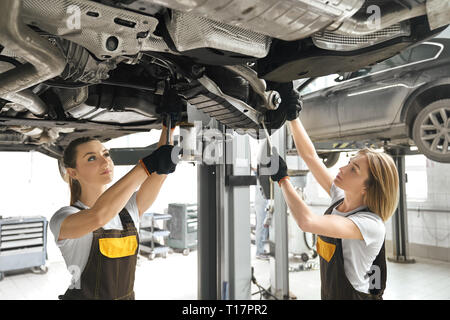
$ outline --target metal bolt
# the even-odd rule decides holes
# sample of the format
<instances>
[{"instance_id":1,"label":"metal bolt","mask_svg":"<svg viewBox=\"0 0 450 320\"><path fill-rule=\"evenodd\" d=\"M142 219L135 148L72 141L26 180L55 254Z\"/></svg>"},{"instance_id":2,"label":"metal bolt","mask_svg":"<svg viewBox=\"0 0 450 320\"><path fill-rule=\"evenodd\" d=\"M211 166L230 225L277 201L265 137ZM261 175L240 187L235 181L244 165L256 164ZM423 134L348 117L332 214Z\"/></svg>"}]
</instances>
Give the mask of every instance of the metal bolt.
<instances>
[{"instance_id":1,"label":"metal bolt","mask_svg":"<svg viewBox=\"0 0 450 320\"><path fill-rule=\"evenodd\" d=\"M276 110L279 106L281 104L282 100L278 92L274 91L273 90L270 94L270 98L269 103L270 104L269 108L273 110Z\"/></svg>"},{"instance_id":2,"label":"metal bolt","mask_svg":"<svg viewBox=\"0 0 450 320\"><path fill-rule=\"evenodd\" d=\"M114 36L110 36L106 41L106 47L108 51L115 51L118 47L119 42L118 38Z\"/></svg>"},{"instance_id":3,"label":"metal bolt","mask_svg":"<svg viewBox=\"0 0 450 320\"><path fill-rule=\"evenodd\" d=\"M276 95L273 97L273 102L275 105L279 105L280 104L282 100L280 99L282 98Z\"/></svg>"}]
</instances>

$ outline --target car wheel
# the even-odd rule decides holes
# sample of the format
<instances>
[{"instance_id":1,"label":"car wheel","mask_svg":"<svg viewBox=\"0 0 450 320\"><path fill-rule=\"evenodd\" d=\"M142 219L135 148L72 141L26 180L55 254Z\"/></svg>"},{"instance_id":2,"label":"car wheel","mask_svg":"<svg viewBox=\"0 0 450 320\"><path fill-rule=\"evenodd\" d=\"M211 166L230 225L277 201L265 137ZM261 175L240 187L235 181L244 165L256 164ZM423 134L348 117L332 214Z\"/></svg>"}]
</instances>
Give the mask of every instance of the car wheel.
<instances>
[{"instance_id":1,"label":"car wheel","mask_svg":"<svg viewBox=\"0 0 450 320\"><path fill-rule=\"evenodd\" d=\"M319 156L322 160L326 167L329 168L333 167L338 161L340 156L340 152L328 152L330 153L325 153L319 154Z\"/></svg>"},{"instance_id":2,"label":"car wheel","mask_svg":"<svg viewBox=\"0 0 450 320\"><path fill-rule=\"evenodd\" d=\"M433 102L420 111L413 123L413 128L412 132L414 141L419 151L431 160L439 162L450 163L450 99L444 99Z\"/></svg>"}]
</instances>

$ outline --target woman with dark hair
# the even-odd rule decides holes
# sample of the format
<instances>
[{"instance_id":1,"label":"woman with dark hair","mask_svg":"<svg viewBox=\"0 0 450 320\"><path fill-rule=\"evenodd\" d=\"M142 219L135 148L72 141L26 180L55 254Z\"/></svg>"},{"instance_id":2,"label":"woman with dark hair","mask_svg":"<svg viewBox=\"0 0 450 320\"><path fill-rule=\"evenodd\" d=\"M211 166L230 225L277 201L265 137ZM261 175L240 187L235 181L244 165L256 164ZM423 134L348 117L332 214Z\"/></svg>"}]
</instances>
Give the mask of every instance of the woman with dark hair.
<instances>
[{"instance_id":1,"label":"woman with dark hair","mask_svg":"<svg viewBox=\"0 0 450 320\"><path fill-rule=\"evenodd\" d=\"M153 153L139 161L137 165L111 187L106 187L113 179L114 165L109 152L100 141L89 137L79 138L71 142L64 151L63 161L69 180L71 196L70 205L59 209L50 220L50 228L60 249L69 271L73 275L71 287L59 299L134 299L134 280L139 241L137 228L139 219L155 200L167 175L175 171L178 154L172 145L163 145L169 130L163 127L158 147ZM172 141L173 128L169 133Z\"/></svg>"}]
</instances>

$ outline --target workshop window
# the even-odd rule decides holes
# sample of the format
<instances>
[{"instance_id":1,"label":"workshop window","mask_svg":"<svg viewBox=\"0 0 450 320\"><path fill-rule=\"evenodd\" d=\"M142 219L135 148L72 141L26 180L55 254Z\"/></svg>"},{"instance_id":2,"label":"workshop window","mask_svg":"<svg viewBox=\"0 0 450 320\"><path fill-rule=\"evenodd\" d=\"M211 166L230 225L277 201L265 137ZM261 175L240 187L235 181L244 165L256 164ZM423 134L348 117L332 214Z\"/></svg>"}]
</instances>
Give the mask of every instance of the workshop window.
<instances>
[{"instance_id":1,"label":"workshop window","mask_svg":"<svg viewBox=\"0 0 450 320\"><path fill-rule=\"evenodd\" d=\"M427 198L428 187L427 182L426 159L425 155L412 155L405 157L405 169L407 176L407 183L405 184L407 199L409 201L425 201Z\"/></svg>"},{"instance_id":2,"label":"workshop window","mask_svg":"<svg viewBox=\"0 0 450 320\"><path fill-rule=\"evenodd\" d=\"M411 48L404 50L400 53L386 60L371 66L364 67L359 70L352 73L347 79L353 79L371 74L395 68L406 66L410 64L428 60L429 59L437 58L437 56L441 50L441 47L438 45L429 43L431 44L421 44Z\"/></svg>"},{"instance_id":3,"label":"workshop window","mask_svg":"<svg viewBox=\"0 0 450 320\"><path fill-rule=\"evenodd\" d=\"M416 46L411 49L409 57L408 56L409 63L412 63L430 59L437 58L438 53L441 51L441 47L437 45L431 44L423 44Z\"/></svg>"}]
</instances>

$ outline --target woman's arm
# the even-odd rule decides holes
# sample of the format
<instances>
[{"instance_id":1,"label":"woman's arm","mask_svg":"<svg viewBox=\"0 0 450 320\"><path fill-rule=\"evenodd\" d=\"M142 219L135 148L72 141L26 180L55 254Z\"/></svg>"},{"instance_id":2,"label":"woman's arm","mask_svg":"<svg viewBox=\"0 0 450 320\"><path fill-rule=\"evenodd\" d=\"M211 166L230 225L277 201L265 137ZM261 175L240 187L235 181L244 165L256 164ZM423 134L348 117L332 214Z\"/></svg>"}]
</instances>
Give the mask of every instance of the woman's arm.
<instances>
[{"instance_id":1,"label":"woman's arm","mask_svg":"<svg viewBox=\"0 0 450 320\"><path fill-rule=\"evenodd\" d=\"M156 199L158 195L167 176L168 175L161 175L154 173L148 177L141 186L137 193L136 197L136 201L139 213L139 218L149 209Z\"/></svg>"},{"instance_id":2,"label":"woman's arm","mask_svg":"<svg viewBox=\"0 0 450 320\"><path fill-rule=\"evenodd\" d=\"M336 215L322 215L322 216L314 214L310 209L298 195L294 188L288 179L280 181L282 191L287 204L291 211L294 219L300 228L305 232L336 238L345 239L356 239L363 240L360 230L352 220L348 218Z\"/></svg>"},{"instance_id":3,"label":"woman's arm","mask_svg":"<svg viewBox=\"0 0 450 320\"><path fill-rule=\"evenodd\" d=\"M291 130L296 148L299 155L303 159L316 180L330 196L330 189L334 180L332 176L317 154L315 148L306 131L298 118L288 122L290 124Z\"/></svg>"},{"instance_id":4,"label":"woman's arm","mask_svg":"<svg viewBox=\"0 0 450 320\"><path fill-rule=\"evenodd\" d=\"M136 196L136 201L140 217L147 211L156 199L167 176L168 175L160 175L154 172L146 179L139 189ZM164 125L161 134L160 139L157 146L158 148L167 142L166 141L168 127L167 129ZM170 144L174 145L173 144L173 135L174 127L170 131Z\"/></svg>"},{"instance_id":5,"label":"woman's arm","mask_svg":"<svg viewBox=\"0 0 450 320\"><path fill-rule=\"evenodd\" d=\"M137 165L117 182L105 191L97 200L92 208L80 211L67 217L62 221L58 240L78 238L103 226L107 223L123 209L138 186L142 184L146 179L147 175L144 169L141 165Z\"/></svg>"}]
</instances>

